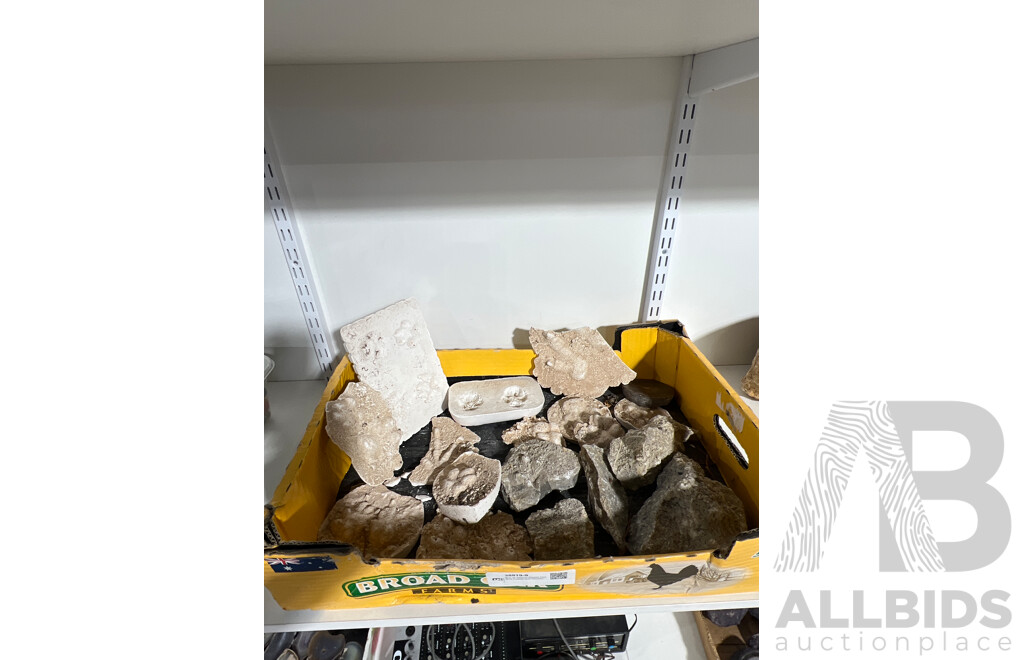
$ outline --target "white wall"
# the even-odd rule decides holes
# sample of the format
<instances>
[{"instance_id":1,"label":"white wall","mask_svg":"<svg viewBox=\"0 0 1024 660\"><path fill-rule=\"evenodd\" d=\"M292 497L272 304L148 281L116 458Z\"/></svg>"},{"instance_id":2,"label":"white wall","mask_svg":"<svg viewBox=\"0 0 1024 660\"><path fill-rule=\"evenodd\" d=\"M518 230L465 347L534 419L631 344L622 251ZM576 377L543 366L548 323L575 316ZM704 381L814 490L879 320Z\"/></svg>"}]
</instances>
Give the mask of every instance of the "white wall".
<instances>
[{"instance_id":1,"label":"white wall","mask_svg":"<svg viewBox=\"0 0 1024 660\"><path fill-rule=\"evenodd\" d=\"M504 347L526 343L522 329L617 325L637 320L647 252L681 58L653 59L266 67L266 112L283 166L283 172L335 337L342 325L404 297L416 297L421 303L437 347ZM749 188L734 184L728 149L706 147L703 153L710 171L702 181L696 160L688 182L696 182L694 208L721 220L724 208L749 207ZM293 305L297 324L284 319L289 309L285 297L271 304L268 293L268 340L308 346L297 303ZM676 308L689 327L712 327L718 318L692 307L709 301L692 297L689 286ZM735 100L753 104L754 146L739 143L734 149L745 164L753 153L753 196L756 227L756 86ZM691 251L703 258L710 248L683 242L673 259L682 262ZM285 291L269 281L288 272L273 273L267 256L267 291ZM740 196L716 202L715 188L724 177L722 194ZM271 231L267 233L266 251L280 251ZM727 104L718 112L750 115ZM672 278L686 274L682 267L673 269ZM676 302L670 286L666 307ZM710 223L720 233L723 223Z\"/></svg>"},{"instance_id":2,"label":"white wall","mask_svg":"<svg viewBox=\"0 0 1024 660\"><path fill-rule=\"evenodd\" d=\"M699 100L686 180L680 205L681 228L677 232L661 316L681 319L698 346L714 364L746 364L753 360L758 340L758 79L706 94Z\"/></svg>"}]
</instances>

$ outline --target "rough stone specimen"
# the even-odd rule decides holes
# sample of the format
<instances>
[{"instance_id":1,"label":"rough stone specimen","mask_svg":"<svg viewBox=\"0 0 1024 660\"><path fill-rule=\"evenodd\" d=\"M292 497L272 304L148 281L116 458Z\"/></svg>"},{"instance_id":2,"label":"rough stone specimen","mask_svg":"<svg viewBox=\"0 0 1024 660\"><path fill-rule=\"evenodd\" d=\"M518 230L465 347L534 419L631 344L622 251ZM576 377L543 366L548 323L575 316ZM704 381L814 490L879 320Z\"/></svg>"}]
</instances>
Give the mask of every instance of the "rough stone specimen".
<instances>
[{"instance_id":1,"label":"rough stone specimen","mask_svg":"<svg viewBox=\"0 0 1024 660\"><path fill-rule=\"evenodd\" d=\"M675 434L670 421L659 416L641 430L629 431L624 437L614 439L608 447L607 459L612 471L624 487L633 490L654 482L659 470L675 451Z\"/></svg>"},{"instance_id":2,"label":"rough stone specimen","mask_svg":"<svg viewBox=\"0 0 1024 660\"><path fill-rule=\"evenodd\" d=\"M640 429L647 425L654 417L659 416L670 417L669 413L663 409L659 408L650 408L640 406L628 399L623 399L614 405L613 413L615 417L622 425L631 430L636 429Z\"/></svg>"},{"instance_id":3,"label":"rough stone specimen","mask_svg":"<svg viewBox=\"0 0 1024 660\"><path fill-rule=\"evenodd\" d=\"M335 504L320 527L317 539L321 541L335 541L349 544L359 549L364 557L389 558L405 558L415 545L424 522L424 505L416 498L400 495L380 486L358 486Z\"/></svg>"},{"instance_id":4,"label":"rough stone specimen","mask_svg":"<svg viewBox=\"0 0 1024 660\"><path fill-rule=\"evenodd\" d=\"M370 485L380 485L393 478L393 472L402 467L402 458L399 452L402 436L387 404L379 392L360 382L350 382L336 400L328 402L325 407L327 435L351 458L353 468L364 482Z\"/></svg>"},{"instance_id":5,"label":"rough stone specimen","mask_svg":"<svg viewBox=\"0 0 1024 660\"><path fill-rule=\"evenodd\" d=\"M674 433L676 451L683 452L685 444L690 438L695 436L695 431L687 425L675 421L665 409L649 409L638 406L627 399L622 399L614 407L615 417L622 425L631 430L641 429L651 424L658 426L671 426Z\"/></svg>"},{"instance_id":6,"label":"rough stone specimen","mask_svg":"<svg viewBox=\"0 0 1024 660\"><path fill-rule=\"evenodd\" d=\"M514 445L525 440L535 438L552 442L564 447L564 443L559 427L546 420L531 416L523 419L502 433L502 439L504 443Z\"/></svg>"},{"instance_id":7,"label":"rough stone specimen","mask_svg":"<svg viewBox=\"0 0 1024 660\"><path fill-rule=\"evenodd\" d=\"M590 398L569 397L561 399L550 406L547 415L548 421L558 428L563 437L580 445L593 444L606 448L613 439L624 435L625 431L613 416L607 405L600 401Z\"/></svg>"},{"instance_id":8,"label":"rough stone specimen","mask_svg":"<svg viewBox=\"0 0 1024 660\"><path fill-rule=\"evenodd\" d=\"M554 490L567 490L575 485L580 469L579 460L573 451L550 442L538 439L530 439L515 445L509 453L502 468L501 482L501 491L505 500L514 511L522 511L537 504L543 497Z\"/></svg>"},{"instance_id":9,"label":"rough stone specimen","mask_svg":"<svg viewBox=\"0 0 1024 660\"><path fill-rule=\"evenodd\" d=\"M408 476L409 483L415 486L431 484L439 472L464 452L478 452L475 446L480 440L479 436L460 425L452 419L445 417L436 417L431 420L432 426L430 444L428 451L417 466Z\"/></svg>"},{"instance_id":10,"label":"rough stone specimen","mask_svg":"<svg viewBox=\"0 0 1024 660\"><path fill-rule=\"evenodd\" d=\"M472 524L481 520L496 500L501 483L501 464L499 460L487 458L476 453L468 452L462 454L439 472L433 483L433 496L441 513L457 522Z\"/></svg>"},{"instance_id":11,"label":"rough stone specimen","mask_svg":"<svg viewBox=\"0 0 1024 660\"><path fill-rule=\"evenodd\" d=\"M622 386L623 395L632 402L642 407L651 408L668 405L673 401L675 394L674 388L659 381L647 379L637 379Z\"/></svg>"},{"instance_id":12,"label":"rough stone specimen","mask_svg":"<svg viewBox=\"0 0 1024 660\"><path fill-rule=\"evenodd\" d=\"M678 422L668 417L661 417L660 416L652 419L647 426L655 425L656 426L671 426L674 434L675 451L681 452L685 451L685 443L696 436L696 432L690 427L684 424Z\"/></svg>"},{"instance_id":13,"label":"rough stone specimen","mask_svg":"<svg viewBox=\"0 0 1024 660\"><path fill-rule=\"evenodd\" d=\"M450 387L448 398L449 412L456 421L466 426L473 426L519 419L539 413L544 406L544 395L536 379L526 376L458 382Z\"/></svg>"},{"instance_id":14,"label":"rough stone specimen","mask_svg":"<svg viewBox=\"0 0 1024 660\"><path fill-rule=\"evenodd\" d=\"M594 527L587 514L584 506L578 499L566 499L559 502L552 508L535 511L527 519L525 524L534 545L534 558L539 561L548 560L594 558Z\"/></svg>"},{"instance_id":15,"label":"rough stone specimen","mask_svg":"<svg viewBox=\"0 0 1024 660\"><path fill-rule=\"evenodd\" d=\"M556 332L531 328L529 334L531 346L536 354L533 372L541 386L548 388L555 394L593 398L599 396L611 387L630 382L636 378L636 373L627 367L595 329L584 327L578 329Z\"/></svg>"},{"instance_id":16,"label":"rough stone specimen","mask_svg":"<svg viewBox=\"0 0 1024 660\"><path fill-rule=\"evenodd\" d=\"M630 522L628 546L631 553L644 555L694 551L723 548L747 527L743 506L738 497L725 485L706 477L697 462L679 453L675 453L659 475L657 489Z\"/></svg>"},{"instance_id":17,"label":"rough stone specimen","mask_svg":"<svg viewBox=\"0 0 1024 660\"><path fill-rule=\"evenodd\" d=\"M422 428L432 417L441 413L448 385L421 312L415 300L406 299L340 328L340 336L354 370L362 382L379 392L390 408L401 434L403 442Z\"/></svg>"},{"instance_id":18,"label":"rough stone specimen","mask_svg":"<svg viewBox=\"0 0 1024 660\"><path fill-rule=\"evenodd\" d=\"M751 367L741 381L741 387L746 394L755 400L759 400L759 351L758 349Z\"/></svg>"},{"instance_id":19,"label":"rough stone specimen","mask_svg":"<svg viewBox=\"0 0 1024 660\"><path fill-rule=\"evenodd\" d=\"M607 463L604 450L594 445L583 445L580 450L579 457L587 483L588 501L596 519L612 537L620 551L625 552L628 523L628 497L625 490L612 473Z\"/></svg>"},{"instance_id":20,"label":"rough stone specimen","mask_svg":"<svg viewBox=\"0 0 1024 660\"><path fill-rule=\"evenodd\" d=\"M416 554L416 559L470 559L500 561L528 561L532 550L532 544L526 528L515 523L511 515L503 511L489 514L473 525L462 525L442 515L437 516L423 528L420 546Z\"/></svg>"}]
</instances>

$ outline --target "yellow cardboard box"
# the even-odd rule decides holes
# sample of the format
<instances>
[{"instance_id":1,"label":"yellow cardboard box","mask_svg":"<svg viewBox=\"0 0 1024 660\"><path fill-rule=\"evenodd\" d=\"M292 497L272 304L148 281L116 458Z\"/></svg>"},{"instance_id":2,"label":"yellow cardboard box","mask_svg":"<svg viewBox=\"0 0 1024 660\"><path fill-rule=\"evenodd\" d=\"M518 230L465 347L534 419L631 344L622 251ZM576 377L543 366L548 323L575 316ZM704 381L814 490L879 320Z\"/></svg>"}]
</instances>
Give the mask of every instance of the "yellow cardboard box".
<instances>
[{"instance_id":1,"label":"yellow cardboard box","mask_svg":"<svg viewBox=\"0 0 1024 660\"><path fill-rule=\"evenodd\" d=\"M712 604L757 600L758 596L758 422L751 410L683 333L670 331L662 324L620 328L615 343L622 360L644 379L655 379L675 387L683 414L699 433L708 453L729 485L744 502L750 531L740 535L728 552L708 551L652 556L631 556L555 562L477 562L462 560L385 559L366 561L347 546L314 543L320 524L335 501L340 483L351 462L330 439L325 432L325 404L337 397L356 376L347 358L343 359L329 381L298 448L265 513L264 584L283 609L320 609L375 608L407 604L456 603L537 603L562 600L565 608L598 601L643 602L684 599L705 610ZM535 355L531 350L472 350L438 350L441 366L448 377L529 375ZM725 436L731 430L741 448L732 448Z\"/></svg>"}]
</instances>

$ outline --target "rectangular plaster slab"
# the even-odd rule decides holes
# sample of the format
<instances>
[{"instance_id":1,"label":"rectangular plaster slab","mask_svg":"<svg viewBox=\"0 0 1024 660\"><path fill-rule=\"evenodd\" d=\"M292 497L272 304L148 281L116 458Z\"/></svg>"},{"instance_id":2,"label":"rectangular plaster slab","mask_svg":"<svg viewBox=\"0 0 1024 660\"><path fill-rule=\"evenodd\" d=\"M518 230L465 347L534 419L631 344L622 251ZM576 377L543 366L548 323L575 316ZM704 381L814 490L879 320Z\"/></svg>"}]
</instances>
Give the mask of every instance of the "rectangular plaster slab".
<instances>
[{"instance_id":1,"label":"rectangular plaster slab","mask_svg":"<svg viewBox=\"0 0 1024 660\"><path fill-rule=\"evenodd\" d=\"M506 378L459 382L450 387L448 402L451 417L460 424L467 427L477 425L520 419L524 417L536 415L542 410L544 403L544 395L538 382L533 378L524 376Z\"/></svg>"},{"instance_id":2,"label":"rectangular plaster slab","mask_svg":"<svg viewBox=\"0 0 1024 660\"><path fill-rule=\"evenodd\" d=\"M448 385L422 314L415 300L405 299L342 327L340 333L343 344L355 371L361 381L378 392L390 408L404 442L442 412Z\"/></svg>"}]
</instances>

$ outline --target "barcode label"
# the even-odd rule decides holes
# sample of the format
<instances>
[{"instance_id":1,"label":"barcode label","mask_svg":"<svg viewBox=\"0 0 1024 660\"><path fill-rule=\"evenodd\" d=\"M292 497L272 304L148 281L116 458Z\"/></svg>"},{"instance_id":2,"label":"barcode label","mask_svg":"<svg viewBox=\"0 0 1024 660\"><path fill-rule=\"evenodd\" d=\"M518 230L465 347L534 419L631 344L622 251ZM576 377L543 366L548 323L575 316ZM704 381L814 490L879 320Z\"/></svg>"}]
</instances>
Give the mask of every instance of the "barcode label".
<instances>
[{"instance_id":1,"label":"barcode label","mask_svg":"<svg viewBox=\"0 0 1024 660\"><path fill-rule=\"evenodd\" d=\"M502 573L490 572L486 573L486 583L490 586L538 586L567 585L575 583L575 569L566 571L550 572L532 572Z\"/></svg>"}]
</instances>

